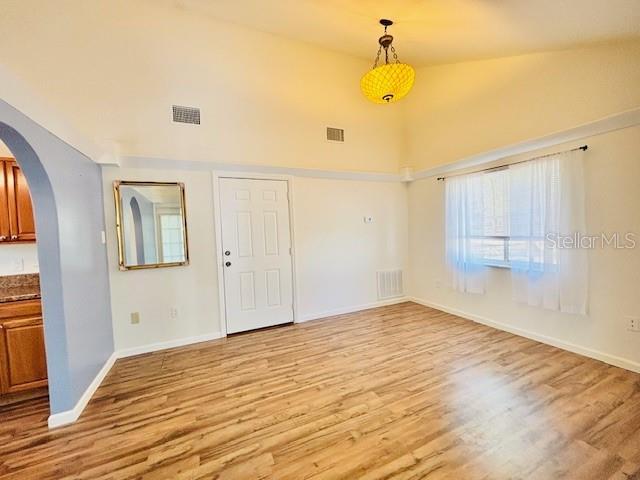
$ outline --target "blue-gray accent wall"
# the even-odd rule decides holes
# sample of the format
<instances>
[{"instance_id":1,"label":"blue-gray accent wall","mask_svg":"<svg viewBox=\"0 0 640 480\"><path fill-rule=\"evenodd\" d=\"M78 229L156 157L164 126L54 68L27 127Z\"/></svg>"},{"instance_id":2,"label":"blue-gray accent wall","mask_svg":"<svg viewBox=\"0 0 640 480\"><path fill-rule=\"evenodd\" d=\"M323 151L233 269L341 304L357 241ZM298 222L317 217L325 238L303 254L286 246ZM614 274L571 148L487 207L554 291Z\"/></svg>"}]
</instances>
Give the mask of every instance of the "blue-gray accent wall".
<instances>
[{"instance_id":1,"label":"blue-gray accent wall","mask_svg":"<svg viewBox=\"0 0 640 480\"><path fill-rule=\"evenodd\" d=\"M114 351L106 245L102 244L102 231L105 230L101 172L98 165L5 102L0 99L0 139L9 147L27 178L34 206L41 282L51 406L51 414L72 409Z\"/></svg>"}]
</instances>

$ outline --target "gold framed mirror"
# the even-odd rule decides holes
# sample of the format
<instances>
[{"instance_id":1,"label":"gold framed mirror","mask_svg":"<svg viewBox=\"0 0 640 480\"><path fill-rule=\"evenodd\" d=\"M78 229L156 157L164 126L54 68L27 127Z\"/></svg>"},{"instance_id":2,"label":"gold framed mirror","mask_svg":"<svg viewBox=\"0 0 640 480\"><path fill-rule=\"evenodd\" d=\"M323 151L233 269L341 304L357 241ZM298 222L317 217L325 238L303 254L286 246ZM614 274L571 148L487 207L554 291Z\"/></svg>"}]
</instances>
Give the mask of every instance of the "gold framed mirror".
<instances>
[{"instance_id":1,"label":"gold framed mirror","mask_svg":"<svg viewBox=\"0 0 640 480\"><path fill-rule=\"evenodd\" d=\"M158 182L114 181L113 188L116 211L116 227L118 243L119 270L128 270L188 265L189 261L184 184L177 182Z\"/></svg>"}]
</instances>

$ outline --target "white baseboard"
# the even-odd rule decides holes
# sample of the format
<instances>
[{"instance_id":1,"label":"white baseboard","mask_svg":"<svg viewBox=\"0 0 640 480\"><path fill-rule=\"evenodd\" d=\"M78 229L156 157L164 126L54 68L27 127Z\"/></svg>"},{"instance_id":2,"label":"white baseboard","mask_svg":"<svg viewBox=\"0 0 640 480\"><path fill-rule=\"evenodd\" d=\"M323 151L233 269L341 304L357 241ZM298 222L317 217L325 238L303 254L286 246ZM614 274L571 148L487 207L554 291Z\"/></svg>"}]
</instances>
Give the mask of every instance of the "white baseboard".
<instances>
[{"instance_id":1,"label":"white baseboard","mask_svg":"<svg viewBox=\"0 0 640 480\"><path fill-rule=\"evenodd\" d=\"M91 398L102 382L114 364L118 357L116 351L110 356L86 390L72 409L58 413L50 415L48 419L48 424L49 428L54 428L59 427L73 423L78 419Z\"/></svg>"},{"instance_id":2,"label":"white baseboard","mask_svg":"<svg viewBox=\"0 0 640 480\"><path fill-rule=\"evenodd\" d=\"M117 359L193 344L222 338L226 336L219 331L207 334L145 345L136 347L121 349L112 354L73 408L73 409L50 415L48 421L49 428L55 428L74 423L79 417L95 392ZM400 303L408 301L408 297L400 297L384 301L332 310L317 314L303 316L301 321L307 321L319 318L354 312L382 306Z\"/></svg>"},{"instance_id":3,"label":"white baseboard","mask_svg":"<svg viewBox=\"0 0 640 480\"><path fill-rule=\"evenodd\" d=\"M562 349L607 363L611 365L635 372L640 373L640 363L634 361L589 348L578 345L559 339L527 330L515 327L502 322L492 320L488 318L425 300L413 297L410 301L454 315L504 331Z\"/></svg>"},{"instance_id":4,"label":"white baseboard","mask_svg":"<svg viewBox=\"0 0 640 480\"><path fill-rule=\"evenodd\" d=\"M217 332L213 332L207 334L189 337L173 340L163 342L159 342L131 348L122 349L118 351L118 358L123 358L167 349L194 344L217 339L224 337L223 333Z\"/></svg>"},{"instance_id":5,"label":"white baseboard","mask_svg":"<svg viewBox=\"0 0 640 480\"><path fill-rule=\"evenodd\" d=\"M405 296L379 301L370 303L330 310L318 313L300 315L295 323L301 323L312 320L344 314L356 312L373 308L391 305L411 301L411 298Z\"/></svg>"},{"instance_id":6,"label":"white baseboard","mask_svg":"<svg viewBox=\"0 0 640 480\"><path fill-rule=\"evenodd\" d=\"M182 346L218 339L224 336L219 332L190 337L120 350L113 353L105 363L99 372L73 408L69 410L50 415L48 419L48 425L50 429L72 424L79 418L88 403L114 364L117 359Z\"/></svg>"},{"instance_id":7,"label":"white baseboard","mask_svg":"<svg viewBox=\"0 0 640 480\"><path fill-rule=\"evenodd\" d=\"M396 173L360 172L336 170L325 170L276 166L270 165L240 164L204 161L193 161L182 159L168 159L128 156L120 158L119 164L107 164L102 168L112 168L117 167L171 170L208 171L276 175L289 175L299 177L321 178L360 181L396 182L403 182L403 175Z\"/></svg>"}]
</instances>

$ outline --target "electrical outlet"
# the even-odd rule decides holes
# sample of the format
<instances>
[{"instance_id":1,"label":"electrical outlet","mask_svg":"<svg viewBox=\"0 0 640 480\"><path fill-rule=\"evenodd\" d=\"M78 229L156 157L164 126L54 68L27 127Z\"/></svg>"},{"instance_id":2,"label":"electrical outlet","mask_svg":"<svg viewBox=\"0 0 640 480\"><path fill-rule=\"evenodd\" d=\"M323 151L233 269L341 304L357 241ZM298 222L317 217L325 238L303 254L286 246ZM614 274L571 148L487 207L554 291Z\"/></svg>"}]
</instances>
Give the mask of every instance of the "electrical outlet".
<instances>
[{"instance_id":1,"label":"electrical outlet","mask_svg":"<svg viewBox=\"0 0 640 480\"><path fill-rule=\"evenodd\" d=\"M627 322L627 329L630 331L636 332L640 332L640 318L638 317L627 316L626 318Z\"/></svg>"},{"instance_id":2,"label":"electrical outlet","mask_svg":"<svg viewBox=\"0 0 640 480\"><path fill-rule=\"evenodd\" d=\"M132 312L130 318L131 324L133 324L135 325L140 323L140 316L139 312Z\"/></svg>"},{"instance_id":3,"label":"electrical outlet","mask_svg":"<svg viewBox=\"0 0 640 480\"><path fill-rule=\"evenodd\" d=\"M172 307L170 310L170 315L171 319L177 319L178 317L178 310L176 307Z\"/></svg>"},{"instance_id":4,"label":"electrical outlet","mask_svg":"<svg viewBox=\"0 0 640 480\"><path fill-rule=\"evenodd\" d=\"M438 279L434 282L436 288L438 289L442 288L442 281Z\"/></svg>"}]
</instances>

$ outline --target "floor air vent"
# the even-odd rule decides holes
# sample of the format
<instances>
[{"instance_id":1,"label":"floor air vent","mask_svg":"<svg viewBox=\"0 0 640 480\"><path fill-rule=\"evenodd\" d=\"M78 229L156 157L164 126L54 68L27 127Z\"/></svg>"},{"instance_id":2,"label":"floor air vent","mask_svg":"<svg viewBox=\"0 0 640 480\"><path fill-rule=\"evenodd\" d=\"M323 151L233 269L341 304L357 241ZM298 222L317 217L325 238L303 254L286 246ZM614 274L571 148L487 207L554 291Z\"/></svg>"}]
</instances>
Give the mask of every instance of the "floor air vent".
<instances>
[{"instance_id":1,"label":"floor air vent","mask_svg":"<svg viewBox=\"0 0 640 480\"><path fill-rule=\"evenodd\" d=\"M181 106L173 105L173 121L180 123L195 124L200 125L200 109L198 108Z\"/></svg>"},{"instance_id":2,"label":"floor air vent","mask_svg":"<svg viewBox=\"0 0 640 480\"><path fill-rule=\"evenodd\" d=\"M380 300L403 296L403 291L402 270L391 270L389 271L377 271L378 299Z\"/></svg>"},{"instance_id":3,"label":"floor air vent","mask_svg":"<svg viewBox=\"0 0 640 480\"><path fill-rule=\"evenodd\" d=\"M327 127L326 136L327 134L327 140L329 141L340 142L344 142L344 129L335 128L331 127Z\"/></svg>"}]
</instances>

